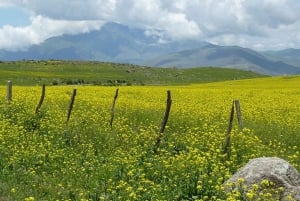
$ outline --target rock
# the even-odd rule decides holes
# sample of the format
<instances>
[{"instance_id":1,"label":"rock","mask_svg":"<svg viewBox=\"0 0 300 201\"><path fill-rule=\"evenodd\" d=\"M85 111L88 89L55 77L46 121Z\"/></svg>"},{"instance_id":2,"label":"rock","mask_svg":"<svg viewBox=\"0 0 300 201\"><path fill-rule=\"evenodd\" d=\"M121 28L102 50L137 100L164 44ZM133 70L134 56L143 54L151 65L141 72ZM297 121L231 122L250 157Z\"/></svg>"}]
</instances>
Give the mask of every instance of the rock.
<instances>
[{"instance_id":1,"label":"rock","mask_svg":"<svg viewBox=\"0 0 300 201\"><path fill-rule=\"evenodd\" d=\"M283 188L283 191L280 196L281 200L296 200L300 200L300 175L297 170L293 167L286 161L282 159L275 157L264 157L251 160L227 181L225 183L225 188L227 192L238 188L237 185L230 185L233 184L237 184L242 182L245 188L244 194L253 187L253 184L262 185L264 181L269 181L273 185L266 187L269 188L276 189ZM262 191L261 187L259 191ZM228 187L231 186L231 188Z\"/></svg>"}]
</instances>

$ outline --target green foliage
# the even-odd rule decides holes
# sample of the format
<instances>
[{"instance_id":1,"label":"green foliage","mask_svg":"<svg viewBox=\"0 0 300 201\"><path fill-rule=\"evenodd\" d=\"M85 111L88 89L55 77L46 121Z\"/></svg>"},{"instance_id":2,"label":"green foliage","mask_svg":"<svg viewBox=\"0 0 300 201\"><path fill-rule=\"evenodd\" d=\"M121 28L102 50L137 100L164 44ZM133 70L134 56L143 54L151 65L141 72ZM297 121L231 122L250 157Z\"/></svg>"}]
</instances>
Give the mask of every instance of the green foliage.
<instances>
[{"instance_id":1,"label":"green foliage","mask_svg":"<svg viewBox=\"0 0 300 201\"><path fill-rule=\"evenodd\" d=\"M183 86L121 86L116 104L116 112L112 130L109 125L111 104L115 93L115 87L86 86L77 86L77 93L71 117L68 125L65 124L68 106L73 86L47 86L45 100L39 113L35 115L35 109L40 97L40 87L30 86L14 86L13 91L13 101L8 105L4 97L6 86L0 86L0 129L0 178L2 182L0 186L1 199L6 200L164 200L229 200L241 198L241 194L225 194L223 183L250 159L263 156L277 156L287 160L299 170L299 143L296 134L300 129L298 122L300 118L299 95L299 77L289 78L274 78L225 82ZM232 100L237 97L240 99L245 129L238 130L235 122L231 135L231 155L229 159L222 149L228 123L228 119ZM172 106L169 120L160 145L156 154L153 150L165 108L166 89L172 92ZM248 200L268 197L272 191L262 191L263 195L254 195L255 191L247 191ZM278 134L285 131L284 135Z\"/></svg>"},{"instance_id":2,"label":"green foliage","mask_svg":"<svg viewBox=\"0 0 300 201\"><path fill-rule=\"evenodd\" d=\"M25 61L3 62L0 63L0 82L4 84L10 79L15 85L36 85L40 84L53 85L103 85L107 86L152 85L175 85L195 83L201 83L219 81L252 78L261 77L263 76L249 71L215 68L211 67L182 69L172 68L161 68L138 66L127 64L110 63L100 62L66 61L48 60L50 61Z\"/></svg>"}]
</instances>

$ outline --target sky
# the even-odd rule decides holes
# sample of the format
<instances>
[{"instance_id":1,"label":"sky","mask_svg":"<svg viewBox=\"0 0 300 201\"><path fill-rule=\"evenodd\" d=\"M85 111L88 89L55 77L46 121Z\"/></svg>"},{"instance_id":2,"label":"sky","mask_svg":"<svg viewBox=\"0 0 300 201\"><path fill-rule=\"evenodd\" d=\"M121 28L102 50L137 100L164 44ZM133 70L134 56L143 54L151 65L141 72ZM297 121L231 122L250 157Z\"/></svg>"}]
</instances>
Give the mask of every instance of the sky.
<instances>
[{"instance_id":1,"label":"sky","mask_svg":"<svg viewBox=\"0 0 300 201\"><path fill-rule=\"evenodd\" d=\"M13 51L24 50L34 44L38 44L51 37L67 34L79 34L101 29L101 26L107 22L115 22L134 27L145 29L148 34L158 34L164 40L176 40L193 39L210 42L219 45L234 45L251 48L257 50L278 50L288 48L300 48L300 0L294 0L53 0L49 1L43 0L0 0L0 49Z\"/></svg>"}]
</instances>

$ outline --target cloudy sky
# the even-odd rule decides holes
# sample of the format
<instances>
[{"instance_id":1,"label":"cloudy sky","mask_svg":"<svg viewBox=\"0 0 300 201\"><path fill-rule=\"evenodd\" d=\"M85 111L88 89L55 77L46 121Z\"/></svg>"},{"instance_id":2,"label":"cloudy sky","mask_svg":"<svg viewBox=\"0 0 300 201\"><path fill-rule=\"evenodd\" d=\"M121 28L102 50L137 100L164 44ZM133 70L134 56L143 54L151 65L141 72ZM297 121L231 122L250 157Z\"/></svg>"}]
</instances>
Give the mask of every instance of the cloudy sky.
<instances>
[{"instance_id":1,"label":"cloudy sky","mask_svg":"<svg viewBox=\"0 0 300 201\"><path fill-rule=\"evenodd\" d=\"M300 48L300 0L50 0L0 0L0 49L13 50L18 50L25 49L34 44L38 44L50 37L57 36L64 34L76 34L90 31L100 29L104 23L112 21L127 25L146 29L150 33L155 33L155 30L159 30L163 33L163 37L172 40L195 39L207 41L219 45L236 45L260 50L294 48Z\"/></svg>"}]
</instances>

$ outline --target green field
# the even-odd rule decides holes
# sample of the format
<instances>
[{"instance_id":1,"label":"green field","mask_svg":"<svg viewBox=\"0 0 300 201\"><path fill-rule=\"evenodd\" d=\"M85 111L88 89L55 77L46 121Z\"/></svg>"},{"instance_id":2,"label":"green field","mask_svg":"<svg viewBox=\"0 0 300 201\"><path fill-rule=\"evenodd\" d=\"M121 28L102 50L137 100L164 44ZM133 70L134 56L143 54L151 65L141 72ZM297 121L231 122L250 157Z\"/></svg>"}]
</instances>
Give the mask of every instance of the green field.
<instances>
[{"instance_id":1,"label":"green field","mask_svg":"<svg viewBox=\"0 0 300 201\"><path fill-rule=\"evenodd\" d=\"M172 68L157 68L136 66L127 64L122 64L98 62L65 61L54 61L30 61L8 62L0 62L0 82L4 84L7 80L11 80L15 85L38 85L42 84L51 85L79 84L106 85L179 85L193 83L199 83L250 78L263 77L262 75L247 71L229 69L211 68L213 67L199 68L180 69Z\"/></svg>"},{"instance_id":2,"label":"green field","mask_svg":"<svg viewBox=\"0 0 300 201\"><path fill-rule=\"evenodd\" d=\"M281 191L268 188L260 192L253 189L242 196L243 191L226 193L223 184L234 173L251 159L264 156L277 156L290 162L296 169L300 170L300 99L300 76L271 77L233 80L241 77L232 77L232 72L226 75L228 79L216 77L218 69L208 68L197 75L213 72L206 81L211 83L202 83L192 84L188 82L148 82L153 86L102 86L80 85L46 86L46 95L39 112L35 113L41 94L39 83L22 73L14 78L13 92L12 101L8 104L6 98L6 84L0 85L0 176L0 200L74 200L87 201L110 200L193 200L197 201L272 200L281 196ZM238 99L241 103L243 128L239 128L235 117L231 136L230 152L224 152L224 143L232 101ZM155 147L165 110L167 89L171 91L172 105L168 123L157 150ZM73 73L67 72L66 68L61 72L52 70L48 73L36 70L41 63L35 65L36 73L52 80L52 75L69 75L68 79L74 79L76 73L82 79L79 69ZM73 89L77 89L74 105L69 122L65 123ZM110 127L112 101L118 87L119 93L116 103L113 125ZM31 62L21 62L19 67L24 72L28 70L28 75L34 75L34 68L27 68ZM111 80L125 79L121 76L116 78L110 69ZM173 69L157 69L157 71L180 72ZM122 71L126 75L122 66L108 68ZM3 82L13 77L5 77L1 72ZM183 74L189 71L200 72L196 69L187 69ZM8 69L13 67L0 68L11 73ZM138 68L139 73L146 69ZM16 65L13 70L18 73ZM92 77L91 82L96 78Z\"/></svg>"}]
</instances>

